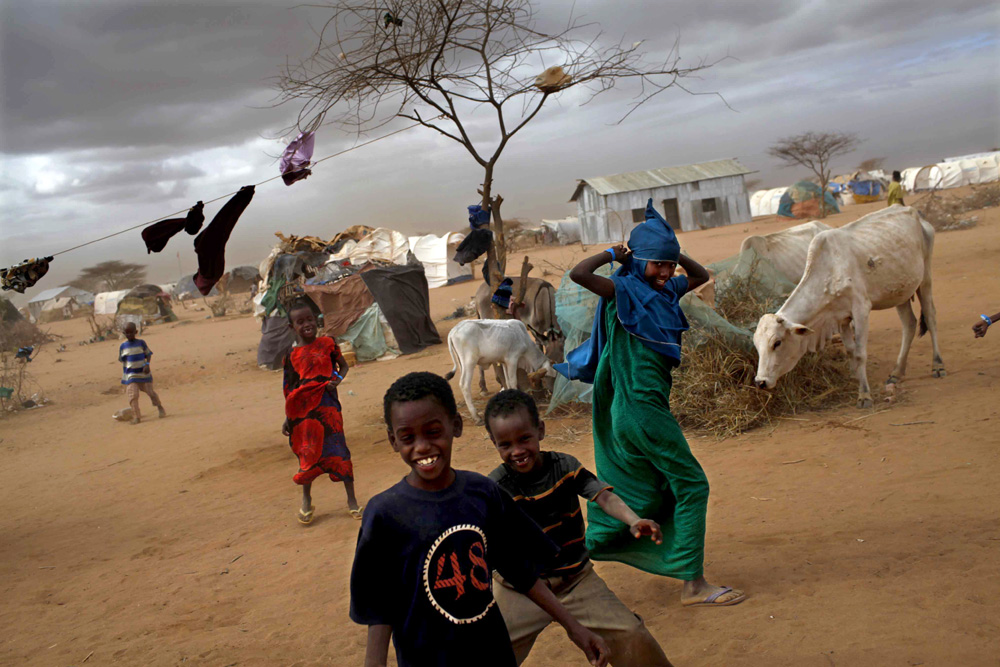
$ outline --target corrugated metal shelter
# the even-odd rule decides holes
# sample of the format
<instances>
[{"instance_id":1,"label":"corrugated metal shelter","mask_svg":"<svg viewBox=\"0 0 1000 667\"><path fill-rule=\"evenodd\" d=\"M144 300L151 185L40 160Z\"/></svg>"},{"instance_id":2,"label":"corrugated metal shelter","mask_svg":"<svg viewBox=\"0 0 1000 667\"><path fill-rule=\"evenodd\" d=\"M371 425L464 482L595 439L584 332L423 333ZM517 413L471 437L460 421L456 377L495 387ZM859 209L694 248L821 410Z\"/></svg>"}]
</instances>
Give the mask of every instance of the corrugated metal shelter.
<instances>
[{"instance_id":1,"label":"corrugated metal shelter","mask_svg":"<svg viewBox=\"0 0 1000 667\"><path fill-rule=\"evenodd\" d=\"M583 244L618 242L626 239L634 226L643 221L647 200L652 197L655 207L677 231L690 231L751 221L750 204L744 181L744 174L752 173L734 158L690 165L664 168L580 180L570 200L577 203Z\"/></svg>"}]
</instances>

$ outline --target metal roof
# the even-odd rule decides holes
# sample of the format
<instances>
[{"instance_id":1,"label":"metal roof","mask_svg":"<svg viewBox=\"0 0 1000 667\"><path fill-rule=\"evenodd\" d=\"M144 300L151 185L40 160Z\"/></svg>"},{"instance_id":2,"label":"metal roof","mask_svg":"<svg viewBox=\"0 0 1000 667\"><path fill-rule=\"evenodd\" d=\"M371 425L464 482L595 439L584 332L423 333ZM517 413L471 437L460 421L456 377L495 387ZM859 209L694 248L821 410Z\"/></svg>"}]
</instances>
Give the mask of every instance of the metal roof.
<instances>
[{"instance_id":1,"label":"metal roof","mask_svg":"<svg viewBox=\"0 0 1000 667\"><path fill-rule=\"evenodd\" d=\"M89 296L93 296L90 292L70 286L63 286L48 289L40 293L28 301L31 303L42 302L62 296L77 296L82 295Z\"/></svg>"},{"instance_id":2,"label":"metal roof","mask_svg":"<svg viewBox=\"0 0 1000 667\"><path fill-rule=\"evenodd\" d=\"M744 167L736 158L687 165L633 172L602 177L588 178L580 180L570 202L576 201L580 194L584 184L590 185L599 195L606 196L612 194L681 184L705 180L755 173Z\"/></svg>"}]
</instances>

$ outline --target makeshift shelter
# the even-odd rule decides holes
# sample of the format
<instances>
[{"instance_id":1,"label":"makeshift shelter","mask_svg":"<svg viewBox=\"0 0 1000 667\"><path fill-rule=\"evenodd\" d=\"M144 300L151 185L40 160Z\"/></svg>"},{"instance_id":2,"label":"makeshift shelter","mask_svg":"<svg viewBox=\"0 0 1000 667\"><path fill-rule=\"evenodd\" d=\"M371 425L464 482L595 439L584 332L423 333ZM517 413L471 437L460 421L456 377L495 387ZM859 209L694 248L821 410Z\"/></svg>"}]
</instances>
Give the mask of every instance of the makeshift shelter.
<instances>
[{"instance_id":1,"label":"makeshift shelter","mask_svg":"<svg viewBox=\"0 0 1000 667\"><path fill-rule=\"evenodd\" d=\"M819 217L821 212L820 200L821 196L826 201L826 213L839 213L839 207L836 200L830 192L825 192L816 184L809 181L800 181L791 187L781 197L777 215L781 217L800 219L811 219Z\"/></svg>"},{"instance_id":2,"label":"makeshift shelter","mask_svg":"<svg viewBox=\"0 0 1000 667\"><path fill-rule=\"evenodd\" d=\"M342 251L333 255L334 258L343 258L348 259L352 265L362 265L368 262L379 260L396 264L405 264L410 250L410 245L406 236L400 232L384 228L378 228L373 230L354 245L346 252ZM345 250L351 243L347 242L344 246Z\"/></svg>"},{"instance_id":3,"label":"makeshift shelter","mask_svg":"<svg viewBox=\"0 0 1000 667\"><path fill-rule=\"evenodd\" d=\"M256 267L248 266L239 266L226 273L219 282L220 290L232 293L243 293L250 292L260 282L260 275Z\"/></svg>"},{"instance_id":4,"label":"makeshift shelter","mask_svg":"<svg viewBox=\"0 0 1000 667\"><path fill-rule=\"evenodd\" d=\"M95 296L94 307L94 315L101 315L114 316L117 312L119 302L128 294L130 290L119 290L117 291L100 293Z\"/></svg>"},{"instance_id":5,"label":"makeshift shelter","mask_svg":"<svg viewBox=\"0 0 1000 667\"><path fill-rule=\"evenodd\" d=\"M24 320L23 316L12 302L4 298L0 298L0 322L5 323L16 323Z\"/></svg>"},{"instance_id":6,"label":"makeshift shelter","mask_svg":"<svg viewBox=\"0 0 1000 667\"><path fill-rule=\"evenodd\" d=\"M194 282L194 274L189 274L178 280L171 295L178 300L184 300L192 298L199 298L201 295L197 287ZM218 288L218 284L215 284L207 296L218 296L219 292Z\"/></svg>"},{"instance_id":7,"label":"makeshift shelter","mask_svg":"<svg viewBox=\"0 0 1000 667\"><path fill-rule=\"evenodd\" d=\"M274 315L263 318L261 329L261 338L258 346L257 357L257 366L270 370L280 370L283 366L283 360L295 344L295 334L289 326L288 319L281 315Z\"/></svg>"},{"instance_id":8,"label":"makeshift shelter","mask_svg":"<svg viewBox=\"0 0 1000 667\"><path fill-rule=\"evenodd\" d=\"M857 180L853 180L849 182L846 194L852 195L852 203L867 203L878 201L886 196L886 188L880 180L869 179L862 176Z\"/></svg>"},{"instance_id":9,"label":"makeshift shelter","mask_svg":"<svg viewBox=\"0 0 1000 667\"><path fill-rule=\"evenodd\" d=\"M423 265L429 288L435 288L472 278L471 266L463 267L454 261L453 257L459 245L465 237L464 233L453 232L440 236L430 234L419 236L412 236L408 238L409 248L419 262Z\"/></svg>"},{"instance_id":10,"label":"makeshift shelter","mask_svg":"<svg viewBox=\"0 0 1000 667\"><path fill-rule=\"evenodd\" d=\"M943 181L943 175L941 170L937 164L930 164L918 169L914 175L911 191L915 192L940 188Z\"/></svg>"},{"instance_id":11,"label":"makeshift shelter","mask_svg":"<svg viewBox=\"0 0 1000 667\"><path fill-rule=\"evenodd\" d=\"M177 319L170 305L170 296L161 290L158 285L146 284L133 288L119 301L116 311L116 319L123 315L140 316L145 322L154 321L173 321Z\"/></svg>"},{"instance_id":12,"label":"makeshift shelter","mask_svg":"<svg viewBox=\"0 0 1000 667\"><path fill-rule=\"evenodd\" d=\"M77 302L74 297L59 297L45 302L39 315L38 322L50 322L70 319L80 314L86 307Z\"/></svg>"},{"instance_id":13,"label":"makeshift shelter","mask_svg":"<svg viewBox=\"0 0 1000 667\"><path fill-rule=\"evenodd\" d=\"M32 321L37 322L40 315L45 305L49 302L62 298L73 297L79 305L89 305L94 303L94 294L85 290L70 286L62 286L45 290L29 300L27 308Z\"/></svg>"},{"instance_id":14,"label":"makeshift shelter","mask_svg":"<svg viewBox=\"0 0 1000 667\"><path fill-rule=\"evenodd\" d=\"M750 208L752 217L757 217L777 214L780 204L781 198L789 188L786 187L756 191L750 199Z\"/></svg>"},{"instance_id":15,"label":"makeshift shelter","mask_svg":"<svg viewBox=\"0 0 1000 667\"><path fill-rule=\"evenodd\" d=\"M580 242L582 237L582 227L577 217L568 217L560 220L542 220L541 224L543 232L543 242L547 244L555 243L561 245L567 245Z\"/></svg>"}]
</instances>

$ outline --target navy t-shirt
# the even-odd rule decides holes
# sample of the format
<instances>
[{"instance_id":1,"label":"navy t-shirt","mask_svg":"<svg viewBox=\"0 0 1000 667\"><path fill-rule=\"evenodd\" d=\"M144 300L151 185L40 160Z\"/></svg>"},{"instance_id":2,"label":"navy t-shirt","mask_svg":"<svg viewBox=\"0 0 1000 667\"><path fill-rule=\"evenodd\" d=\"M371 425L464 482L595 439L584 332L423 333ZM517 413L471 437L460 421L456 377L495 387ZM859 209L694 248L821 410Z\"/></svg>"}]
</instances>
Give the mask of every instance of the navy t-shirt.
<instances>
[{"instance_id":1,"label":"navy t-shirt","mask_svg":"<svg viewBox=\"0 0 1000 667\"><path fill-rule=\"evenodd\" d=\"M559 550L495 482L477 473L456 470L455 483L441 492L417 490L404 480L369 500L361 526L351 578L351 620L363 625L391 625L398 664L402 667L516 666L507 630L492 593L493 569L517 590L525 593L537 580L541 564L549 561Z\"/></svg>"}]
</instances>

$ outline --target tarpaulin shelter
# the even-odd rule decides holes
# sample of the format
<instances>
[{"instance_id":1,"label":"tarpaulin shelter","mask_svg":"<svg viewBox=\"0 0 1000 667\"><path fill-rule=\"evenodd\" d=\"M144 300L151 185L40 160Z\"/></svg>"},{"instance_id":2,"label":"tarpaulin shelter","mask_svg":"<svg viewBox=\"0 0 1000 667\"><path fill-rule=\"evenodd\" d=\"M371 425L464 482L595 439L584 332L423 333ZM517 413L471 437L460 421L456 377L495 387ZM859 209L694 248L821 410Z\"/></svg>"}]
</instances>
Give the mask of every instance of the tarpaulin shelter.
<instances>
[{"instance_id":1,"label":"tarpaulin shelter","mask_svg":"<svg viewBox=\"0 0 1000 667\"><path fill-rule=\"evenodd\" d=\"M577 217L568 217L560 220L550 220L542 219L541 224L543 232L543 242L548 243L556 243L560 245L566 245L581 242L582 227Z\"/></svg>"},{"instance_id":2,"label":"tarpaulin shelter","mask_svg":"<svg viewBox=\"0 0 1000 667\"><path fill-rule=\"evenodd\" d=\"M471 267L464 267L458 264L453 258L459 245L465 239L465 234L457 232L452 232L441 236L430 234L418 236L412 236L408 238L409 248L419 262L423 265L429 288L435 288L472 278Z\"/></svg>"},{"instance_id":3,"label":"tarpaulin shelter","mask_svg":"<svg viewBox=\"0 0 1000 667\"><path fill-rule=\"evenodd\" d=\"M821 211L820 200L821 196L826 200L826 213L839 213L839 206L831 193L825 192L816 184L809 181L800 181L791 187L781 197L777 215L781 217L798 219L815 218L820 216Z\"/></svg>"},{"instance_id":4,"label":"tarpaulin shelter","mask_svg":"<svg viewBox=\"0 0 1000 667\"><path fill-rule=\"evenodd\" d=\"M4 298L0 298L0 322L7 323L13 323L23 321L24 317L12 302Z\"/></svg>"},{"instance_id":5,"label":"tarpaulin shelter","mask_svg":"<svg viewBox=\"0 0 1000 667\"><path fill-rule=\"evenodd\" d=\"M244 293L249 292L260 282L260 275L256 267L248 266L238 266L225 274L219 283L221 289L230 293Z\"/></svg>"},{"instance_id":6,"label":"tarpaulin shelter","mask_svg":"<svg viewBox=\"0 0 1000 667\"><path fill-rule=\"evenodd\" d=\"M158 285L146 284L133 288L119 301L116 312L116 316L128 315L141 316L144 321L175 321L176 317L170 305L170 296L161 290Z\"/></svg>"},{"instance_id":7,"label":"tarpaulin shelter","mask_svg":"<svg viewBox=\"0 0 1000 667\"><path fill-rule=\"evenodd\" d=\"M114 316L117 312L118 303L131 291L126 289L116 291L99 293L95 296L94 307L94 315L103 315Z\"/></svg>"},{"instance_id":8,"label":"tarpaulin shelter","mask_svg":"<svg viewBox=\"0 0 1000 667\"><path fill-rule=\"evenodd\" d=\"M200 297L201 295L194 281L195 274L190 274L179 279L175 285L172 295L175 298L181 300ZM219 292L216 284L209 293L208 296L217 296Z\"/></svg>"},{"instance_id":9,"label":"tarpaulin shelter","mask_svg":"<svg viewBox=\"0 0 1000 667\"><path fill-rule=\"evenodd\" d=\"M70 319L89 309L84 305L80 304L74 297L59 297L45 302L39 315L38 321L43 322L49 322Z\"/></svg>"},{"instance_id":10,"label":"tarpaulin shelter","mask_svg":"<svg viewBox=\"0 0 1000 667\"><path fill-rule=\"evenodd\" d=\"M70 286L62 286L45 290L29 300L27 307L32 321L37 321L45 304L56 299L69 297L73 297L77 303L88 305L94 303L94 294L85 290Z\"/></svg>"}]
</instances>

